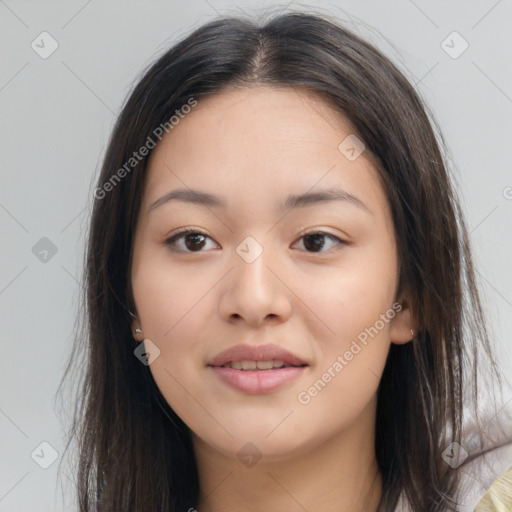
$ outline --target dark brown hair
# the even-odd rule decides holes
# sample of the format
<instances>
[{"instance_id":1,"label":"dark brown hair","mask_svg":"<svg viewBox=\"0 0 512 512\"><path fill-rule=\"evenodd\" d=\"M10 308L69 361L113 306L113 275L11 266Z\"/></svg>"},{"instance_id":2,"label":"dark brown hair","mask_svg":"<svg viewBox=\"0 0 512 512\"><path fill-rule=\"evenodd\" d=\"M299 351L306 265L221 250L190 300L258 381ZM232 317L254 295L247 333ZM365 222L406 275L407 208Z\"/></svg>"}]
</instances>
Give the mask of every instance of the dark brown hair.
<instances>
[{"instance_id":1,"label":"dark brown hair","mask_svg":"<svg viewBox=\"0 0 512 512\"><path fill-rule=\"evenodd\" d=\"M500 377L494 361L475 282L467 231L441 149L445 145L436 123L412 85L389 59L372 45L326 16L291 11L262 23L240 17L219 18L199 28L168 50L147 69L123 106L111 137L97 185L102 188L113 176L174 112L189 101L217 93L227 87L244 87L254 84L276 87L298 87L320 96L350 121L376 162L392 211L400 263L399 292L407 291L418 332L411 343L392 345L378 391L375 453L385 486L379 511L393 511L402 493L413 512L453 510L461 473L443 461L442 452L452 442L463 444L463 419L477 417L478 379L477 365L486 363L497 383ZM78 442L78 499L80 512L105 511L184 512L195 506L200 487L188 427L176 416L159 391L148 369L133 354L137 344L132 337L130 311L135 311L130 276L134 232L144 186L148 154L94 202L85 262L83 319L66 375L74 363L82 373L69 440Z\"/></svg>"}]
</instances>

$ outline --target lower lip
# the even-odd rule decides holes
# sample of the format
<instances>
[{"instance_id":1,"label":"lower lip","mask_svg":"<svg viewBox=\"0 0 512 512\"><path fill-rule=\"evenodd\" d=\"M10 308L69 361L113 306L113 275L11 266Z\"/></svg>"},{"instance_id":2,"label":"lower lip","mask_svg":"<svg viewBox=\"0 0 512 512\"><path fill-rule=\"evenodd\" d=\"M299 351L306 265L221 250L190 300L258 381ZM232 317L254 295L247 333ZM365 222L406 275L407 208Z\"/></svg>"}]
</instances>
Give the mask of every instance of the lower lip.
<instances>
[{"instance_id":1,"label":"lower lip","mask_svg":"<svg viewBox=\"0 0 512 512\"><path fill-rule=\"evenodd\" d=\"M306 367L285 367L277 369L267 370L238 370L228 367L211 367L218 377L225 383L238 390L251 394L260 394L272 391L284 384L300 376Z\"/></svg>"}]
</instances>

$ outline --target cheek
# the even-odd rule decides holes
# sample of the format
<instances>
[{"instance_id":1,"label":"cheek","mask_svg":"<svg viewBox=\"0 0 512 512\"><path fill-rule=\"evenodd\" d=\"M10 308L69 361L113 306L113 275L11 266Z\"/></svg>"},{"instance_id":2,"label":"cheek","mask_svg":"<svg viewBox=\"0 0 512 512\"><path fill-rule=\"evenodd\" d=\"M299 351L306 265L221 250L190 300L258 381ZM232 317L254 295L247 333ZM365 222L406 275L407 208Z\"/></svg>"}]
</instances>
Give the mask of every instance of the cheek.
<instances>
[{"instance_id":1,"label":"cheek","mask_svg":"<svg viewBox=\"0 0 512 512\"><path fill-rule=\"evenodd\" d=\"M321 278L317 275L312 275L299 292L308 308L317 315L303 316L310 319L307 329L313 336L317 350L317 365L313 369L311 394L304 388L305 396L301 404L311 403L312 409L319 410L326 407L331 403L338 403L342 408L338 410L355 412L365 406L377 389L385 364L390 345L391 322L396 315L394 305L396 277L395 253L383 244L379 260L374 257L375 252L362 253L341 268L329 269L329 277Z\"/></svg>"},{"instance_id":2,"label":"cheek","mask_svg":"<svg viewBox=\"0 0 512 512\"><path fill-rule=\"evenodd\" d=\"M190 426L205 415L200 407L196 410L194 405L199 405L191 398L203 395L197 379L198 368L203 362L202 356L208 336L208 324L212 316L212 309L215 305L211 292L218 280L217 274L198 275L197 271L191 275L154 258L147 258L132 275L133 291L144 337L151 340L160 350L160 354L151 364L149 368L158 387L166 400L176 413Z\"/></svg>"},{"instance_id":3,"label":"cheek","mask_svg":"<svg viewBox=\"0 0 512 512\"><path fill-rule=\"evenodd\" d=\"M323 314L322 319L336 334L323 330L323 337L317 334L316 341L318 352L317 364L313 367L309 378L304 380L294 397L297 411L302 419L302 426L296 426L306 434L310 431L321 432L327 437L342 428L348 427L370 407L375 397L385 365L390 345L390 321L395 317L395 312L392 308L392 296L387 292L376 293L357 286L362 281L354 281L345 280L346 287L331 292L330 300L325 301L325 295L310 298L311 305Z\"/></svg>"},{"instance_id":4,"label":"cheek","mask_svg":"<svg viewBox=\"0 0 512 512\"><path fill-rule=\"evenodd\" d=\"M315 270L303 275L297 282L296 289L306 307L315 314L303 318L310 318L309 330L314 330L319 341L323 341L322 351L340 350L360 333L374 325L378 321L378 329L385 339L389 334L389 321L383 325L379 320L392 306L394 302L397 275L394 254L390 248L383 245L381 250L358 251L348 256L340 266ZM380 254L380 258L375 258L374 253Z\"/></svg>"},{"instance_id":5,"label":"cheek","mask_svg":"<svg viewBox=\"0 0 512 512\"><path fill-rule=\"evenodd\" d=\"M359 387L365 379L378 383L385 363L390 344L390 332L391 322L395 315L390 296L384 293L379 296L375 294L359 293L358 289L351 294L349 289L345 288L329 301L325 302L325 296L319 297L316 306L313 296L310 301L311 308L320 312L323 322L329 329L317 329L314 335L319 352L314 376L320 378L324 373L329 371L336 374L336 378L329 379L329 375L325 375L325 381L334 382L352 393L352 381ZM310 331L315 329L312 323ZM335 363L341 361L341 366Z\"/></svg>"},{"instance_id":6,"label":"cheek","mask_svg":"<svg viewBox=\"0 0 512 512\"><path fill-rule=\"evenodd\" d=\"M132 284L137 308L142 324L142 329L145 336L158 340L165 346L169 345L183 326L187 326L187 332L191 333L200 328L208 316L204 310L205 305L203 299L214 286L217 280L215 275L210 273L186 272L178 266L169 264L164 257L147 257L132 275Z\"/></svg>"}]
</instances>

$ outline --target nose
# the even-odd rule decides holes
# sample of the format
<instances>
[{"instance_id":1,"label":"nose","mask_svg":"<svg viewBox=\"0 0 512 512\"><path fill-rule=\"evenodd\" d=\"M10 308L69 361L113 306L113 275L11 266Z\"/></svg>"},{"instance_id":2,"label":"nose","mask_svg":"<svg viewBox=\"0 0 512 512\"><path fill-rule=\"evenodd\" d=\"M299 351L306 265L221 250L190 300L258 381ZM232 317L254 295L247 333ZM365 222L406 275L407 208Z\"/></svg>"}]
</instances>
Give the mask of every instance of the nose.
<instances>
[{"instance_id":1,"label":"nose","mask_svg":"<svg viewBox=\"0 0 512 512\"><path fill-rule=\"evenodd\" d=\"M277 268L276 261L270 262L264 251L255 261L249 263L235 255L235 266L229 273L223 281L219 309L221 315L227 322L244 322L253 327L259 327L263 322L280 323L285 321L290 317L292 309L291 298L292 293L285 283L286 281L273 266Z\"/></svg>"}]
</instances>

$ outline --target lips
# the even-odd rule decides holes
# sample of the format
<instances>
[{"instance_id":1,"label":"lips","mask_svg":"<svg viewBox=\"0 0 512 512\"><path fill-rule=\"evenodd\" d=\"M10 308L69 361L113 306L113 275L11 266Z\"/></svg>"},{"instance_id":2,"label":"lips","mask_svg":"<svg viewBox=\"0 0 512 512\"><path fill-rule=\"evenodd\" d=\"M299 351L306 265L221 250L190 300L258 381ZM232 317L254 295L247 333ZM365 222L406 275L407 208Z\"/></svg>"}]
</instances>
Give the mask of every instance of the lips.
<instances>
[{"instance_id":1,"label":"lips","mask_svg":"<svg viewBox=\"0 0 512 512\"><path fill-rule=\"evenodd\" d=\"M308 364L298 357L278 345L270 344L254 346L254 345L241 344L228 349L220 353L208 364L208 368L221 382L238 391L251 395L255 395L273 392L278 390L286 384L302 376L307 369Z\"/></svg>"},{"instance_id":2,"label":"lips","mask_svg":"<svg viewBox=\"0 0 512 512\"><path fill-rule=\"evenodd\" d=\"M273 344L258 345L258 346L244 344L240 344L223 351L211 360L207 366L220 367L232 363L247 361L282 361L285 366L307 366L307 364L297 356L277 345Z\"/></svg>"}]
</instances>

